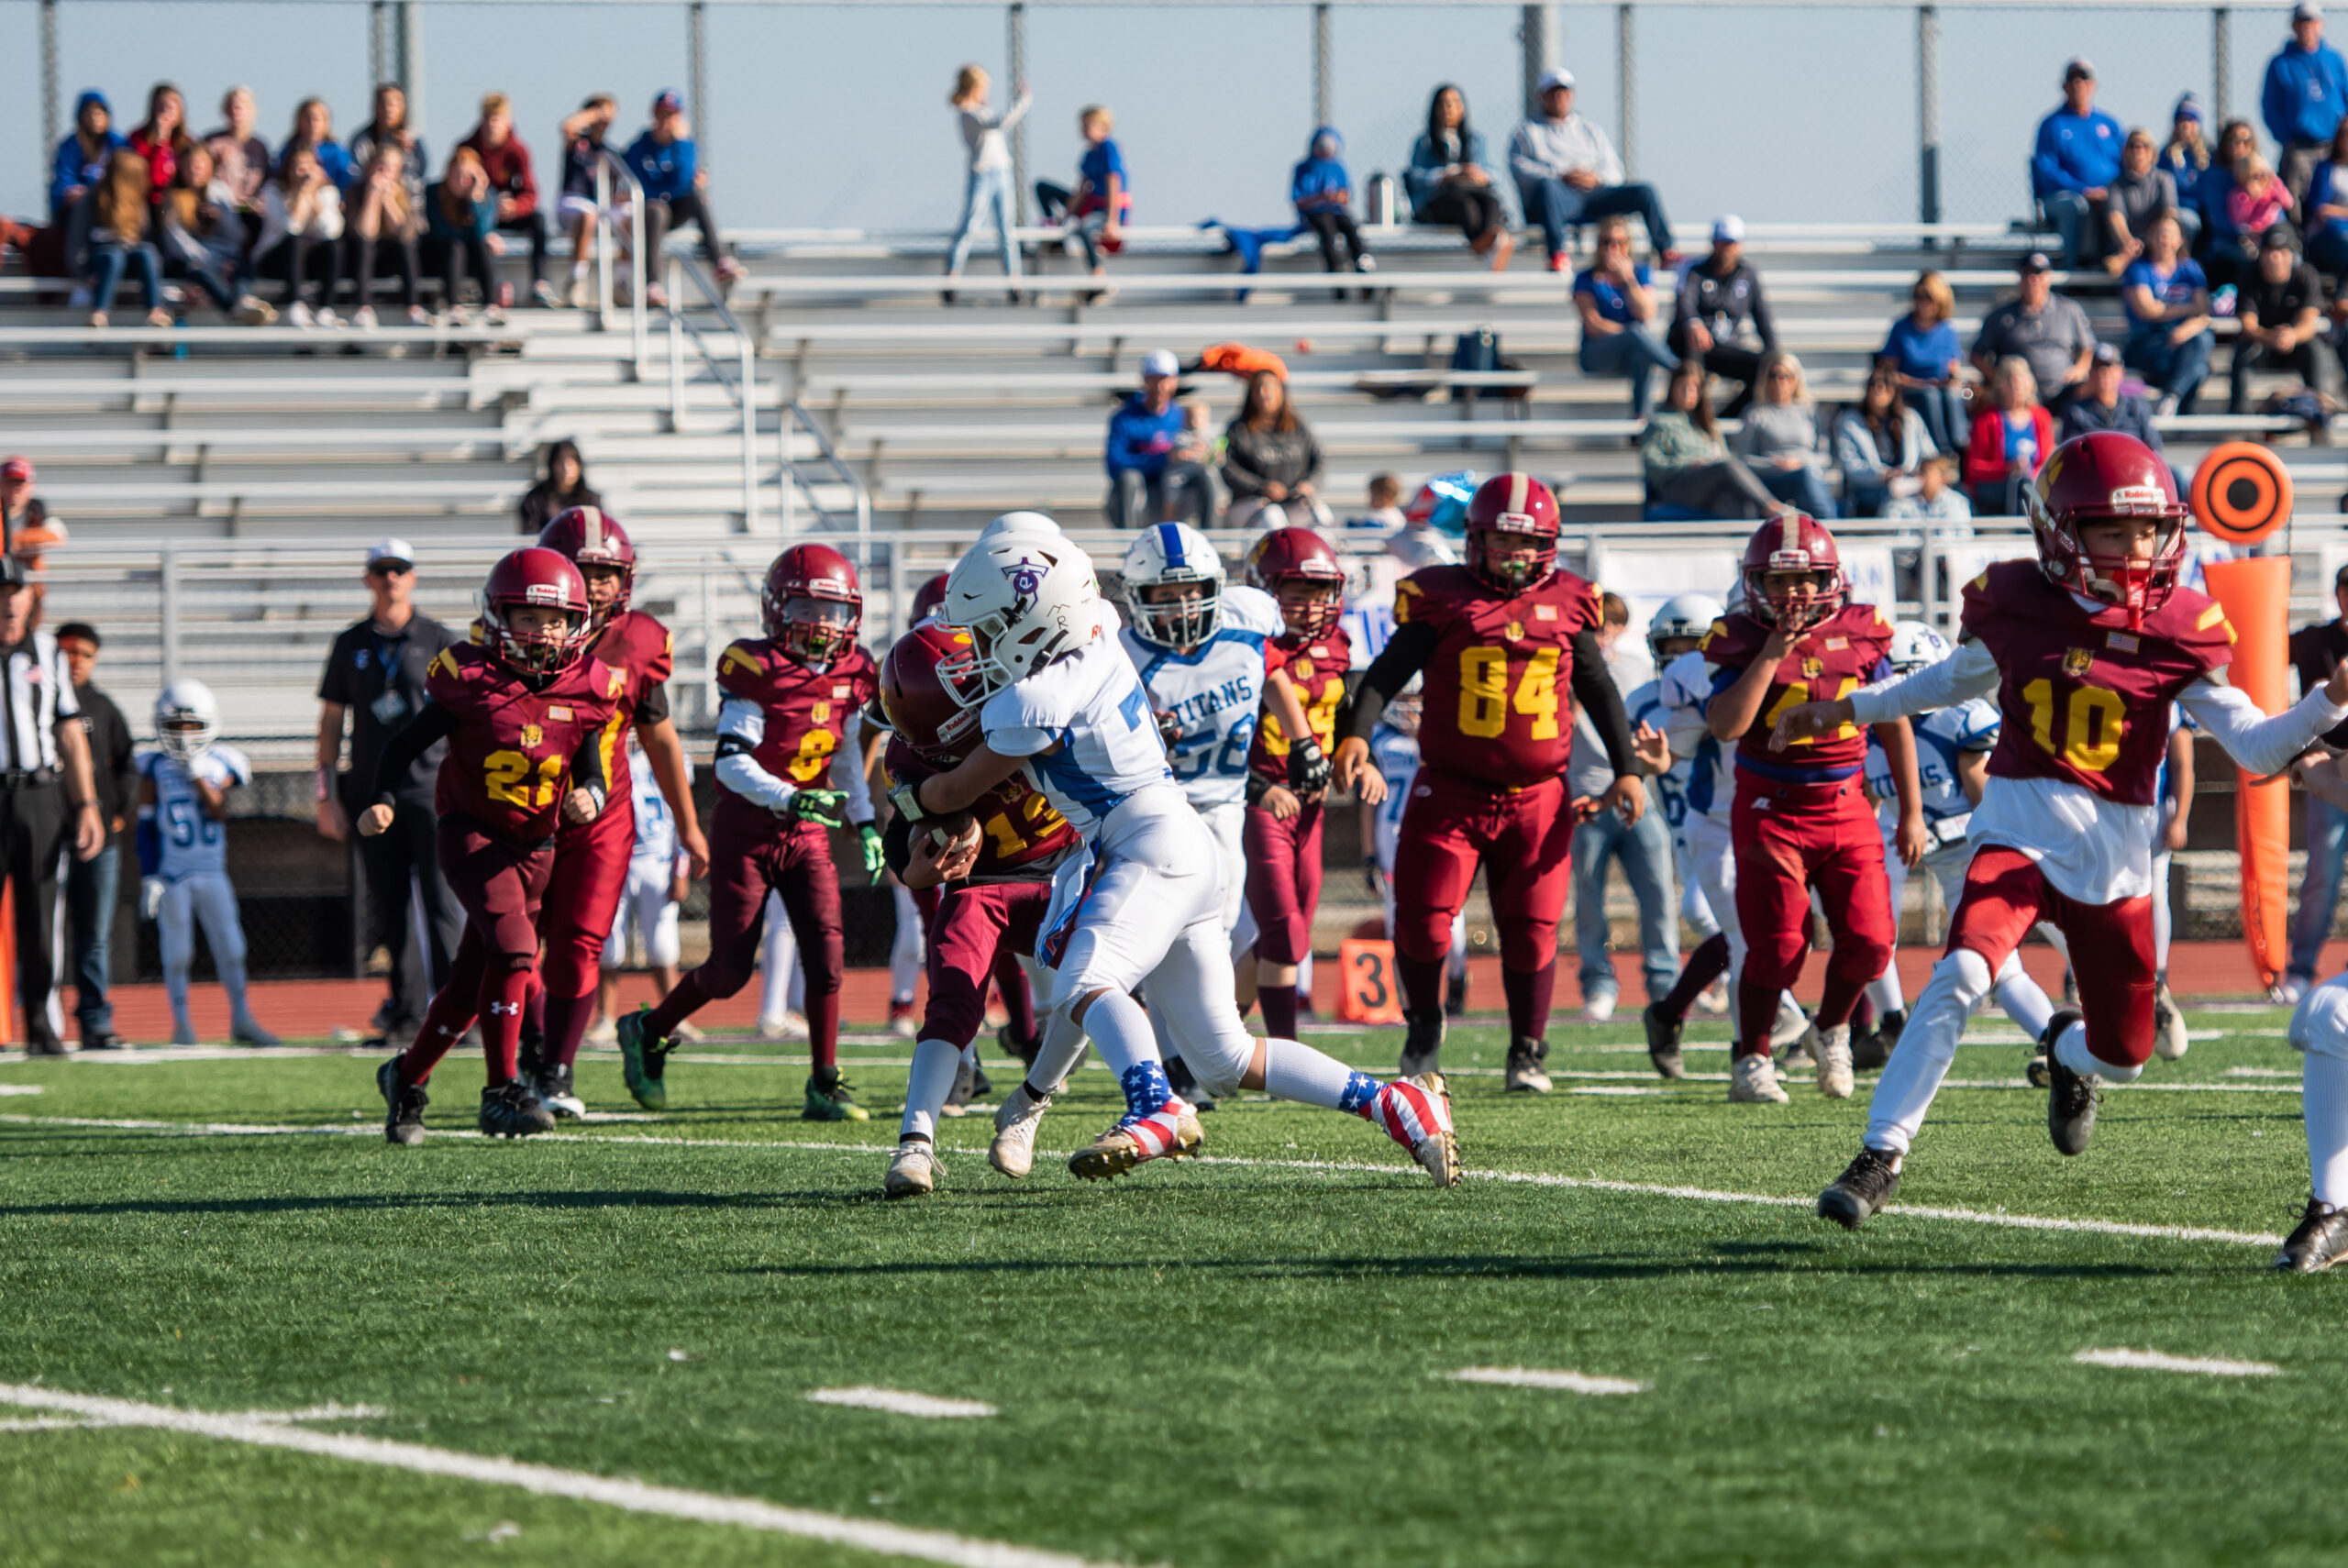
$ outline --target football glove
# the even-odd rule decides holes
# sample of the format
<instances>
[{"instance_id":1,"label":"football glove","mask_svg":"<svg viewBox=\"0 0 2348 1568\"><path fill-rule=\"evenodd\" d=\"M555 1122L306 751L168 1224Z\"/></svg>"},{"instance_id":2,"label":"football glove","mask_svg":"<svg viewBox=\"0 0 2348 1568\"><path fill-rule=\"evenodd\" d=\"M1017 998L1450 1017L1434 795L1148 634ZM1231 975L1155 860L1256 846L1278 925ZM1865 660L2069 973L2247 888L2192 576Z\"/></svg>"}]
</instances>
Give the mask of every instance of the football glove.
<instances>
[{"instance_id":1,"label":"football glove","mask_svg":"<svg viewBox=\"0 0 2348 1568\"><path fill-rule=\"evenodd\" d=\"M1364 870L1367 883L1371 896L1382 903L1387 894L1388 883L1386 876L1375 854L1365 856Z\"/></svg>"},{"instance_id":2,"label":"football glove","mask_svg":"<svg viewBox=\"0 0 2348 1568\"><path fill-rule=\"evenodd\" d=\"M885 856L882 835L871 823L857 824L863 856L865 870L869 878L878 880L885 866Z\"/></svg>"},{"instance_id":3,"label":"football glove","mask_svg":"<svg viewBox=\"0 0 2348 1568\"><path fill-rule=\"evenodd\" d=\"M829 827L843 826L846 794L842 791L830 790L799 789L785 801L779 813L788 820L799 823L812 823Z\"/></svg>"},{"instance_id":4,"label":"football glove","mask_svg":"<svg viewBox=\"0 0 2348 1568\"><path fill-rule=\"evenodd\" d=\"M158 919L166 884L160 877L150 876L142 878L140 885L139 910L141 919L151 922Z\"/></svg>"},{"instance_id":5,"label":"football glove","mask_svg":"<svg viewBox=\"0 0 2348 1568\"><path fill-rule=\"evenodd\" d=\"M1325 793L1332 778L1332 765L1315 740L1308 735L1295 743L1288 756L1288 775L1290 787L1301 795L1312 796Z\"/></svg>"}]
</instances>

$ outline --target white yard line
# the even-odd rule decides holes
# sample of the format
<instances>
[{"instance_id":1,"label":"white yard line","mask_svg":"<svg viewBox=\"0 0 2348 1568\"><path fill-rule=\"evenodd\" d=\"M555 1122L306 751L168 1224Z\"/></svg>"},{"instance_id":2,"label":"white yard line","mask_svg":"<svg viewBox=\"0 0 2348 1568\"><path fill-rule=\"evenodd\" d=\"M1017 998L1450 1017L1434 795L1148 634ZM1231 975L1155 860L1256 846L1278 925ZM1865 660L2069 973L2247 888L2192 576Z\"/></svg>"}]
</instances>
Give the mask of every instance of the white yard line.
<instances>
[{"instance_id":1,"label":"white yard line","mask_svg":"<svg viewBox=\"0 0 2348 1568\"><path fill-rule=\"evenodd\" d=\"M25 1386L0 1385L0 1405L64 1412L95 1424L170 1430L485 1485L509 1486L537 1495L603 1504L629 1511L829 1541L875 1552L968 1568L1096 1568L1085 1560L1060 1552L774 1505L768 1502L360 1436L312 1430L244 1415L210 1414Z\"/></svg>"},{"instance_id":2,"label":"white yard line","mask_svg":"<svg viewBox=\"0 0 2348 1568\"><path fill-rule=\"evenodd\" d=\"M39 1085L6 1083L0 1083L0 1097L16 1096L37 1096L44 1092L43 1087Z\"/></svg>"},{"instance_id":3,"label":"white yard line","mask_svg":"<svg viewBox=\"0 0 2348 1568\"><path fill-rule=\"evenodd\" d=\"M1573 1371L1556 1371L1513 1367L1468 1367L1449 1375L1454 1381L1561 1390L1592 1396L1629 1395L1647 1391L1649 1385L1631 1380L1587 1375Z\"/></svg>"},{"instance_id":4,"label":"white yard line","mask_svg":"<svg viewBox=\"0 0 2348 1568\"><path fill-rule=\"evenodd\" d=\"M2270 1364L2226 1359L2178 1357L2155 1352L2121 1348L2090 1349L2078 1350L2072 1359L2080 1364L2127 1369L2149 1370L2227 1376L2263 1376L2278 1375L2281 1368Z\"/></svg>"},{"instance_id":5,"label":"white yard line","mask_svg":"<svg viewBox=\"0 0 2348 1568\"><path fill-rule=\"evenodd\" d=\"M852 1387L815 1389L803 1396L810 1402L879 1410L924 1419L969 1419L991 1417L997 1413L994 1407L981 1402L945 1398L910 1391L860 1386Z\"/></svg>"}]
</instances>

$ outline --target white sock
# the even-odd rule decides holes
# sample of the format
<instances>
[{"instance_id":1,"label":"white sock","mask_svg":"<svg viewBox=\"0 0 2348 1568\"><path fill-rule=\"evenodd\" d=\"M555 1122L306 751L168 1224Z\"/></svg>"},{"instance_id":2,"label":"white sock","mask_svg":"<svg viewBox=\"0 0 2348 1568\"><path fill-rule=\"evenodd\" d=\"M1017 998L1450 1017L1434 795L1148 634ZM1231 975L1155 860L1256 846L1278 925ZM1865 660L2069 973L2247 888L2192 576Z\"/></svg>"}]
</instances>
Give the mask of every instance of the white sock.
<instances>
[{"instance_id":1,"label":"white sock","mask_svg":"<svg viewBox=\"0 0 2348 1568\"><path fill-rule=\"evenodd\" d=\"M2043 1035L2053 1017L2054 1006L2044 991L2026 973L2017 952L2010 954L1998 973L1995 984L1995 997L2007 1015L2033 1042Z\"/></svg>"},{"instance_id":2,"label":"white sock","mask_svg":"<svg viewBox=\"0 0 2348 1568\"><path fill-rule=\"evenodd\" d=\"M913 1055L906 1102L901 1124L900 1138L914 1135L934 1140L937 1116L954 1085L960 1052L947 1042L925 1038L916 1043Z\"/></svg>"},{"instance_id":3,"label":"white sock","mask_svg":"<svg viewBox=\"0 0 2348 1568\"><path fill-rule=\"evenodd\" d=\"M1354 1110L1377 1091L1378 1081L1300 1042L1269 1037L1264 1041L1266 1090L1275 1098L1333 1110Z\"/></svg>"},{"instance_id":4,"label":"white sock","mask_svg":"<svg viewBox=\"0 0 2348 1568\"><path fill-rule=\"evenodd\" d=\"M1865 995L1875 1007L1879 1020L1884 1015L1900 1010L1906 1006L1900 981L1895 966L1887 968L1883 975L1865 987Z\"/></svg>"},{"instance_id":5,"label":"white sock","mask_svg":"<svg viewBox=\"0 0 2348 1568\"><path fill-rule=\"evenodd\" d=\"M1084 1054L1088 1039L1083 1029L1070 1021L1063 1010L1056 1009L1044 1015L1041 1024L1041 1040L1035 1061L1028 1073L1028 1081L1045 1087L1048 1092L1058 1093Z\"/></svg>"},{"instance_id":6,"label":"white sock","mask_svg":"<svg viewBox=\"0 0 2348 1568\"><path fill-rule=\"evenodd\" d=\"M2142 1073L2142 1065L2132 1067L2117 1066L2094 1055L2088 1048L2085 1023L2074 1023L2066 1029L2055 1043L2054 1054L2066 1067L2077 1075L2097 1077L2108 1083L2123 1084L2133 1082Z\"/></svg>"},{"instance_id":7,"label":"white sock","mask_svg":"<svg viewBox=\"0 0 2348 1568\"><path fill-rule=\"evenodd\" d=\"M2303 1059L2303 1111L2310 1161L2314 1197L2330 1205L2348 1204L2348 1059L2322 1052L2308 1052Z\"/></svg>"},{"instance_id":8,"label":"white sock","mask_svg":"<svg viewBox=\"0 0 2348 1568\"><path fill-rule=\"evenodd\" d=\"M1085 1011L1083 1025L1105 1064L1122 1086L1130 1068L1145 1066L1163 1069L1146 1011L1127 994L1110 988L1098 993Z\"/></svg>"}]
</instances>

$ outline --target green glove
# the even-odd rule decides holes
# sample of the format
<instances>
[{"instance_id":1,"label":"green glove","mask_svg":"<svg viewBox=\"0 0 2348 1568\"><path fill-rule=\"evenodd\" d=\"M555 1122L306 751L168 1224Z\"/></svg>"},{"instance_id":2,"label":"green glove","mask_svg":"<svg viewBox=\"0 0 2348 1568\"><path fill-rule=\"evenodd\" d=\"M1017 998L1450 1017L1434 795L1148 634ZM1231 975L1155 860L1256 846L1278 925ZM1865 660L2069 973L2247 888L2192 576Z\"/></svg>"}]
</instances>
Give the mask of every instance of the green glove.
<instances>
[{"instance_id":1,"label":"green glove","mask_svg":"<svg viewBox=\"0 0 2348 1568\"><path fill-rule=\"evenodd\" d=\"M868 823L858 825L864 859L865 868L869 877L877 880L884 870L885 859L882 835L873 824Z\"/></svg>"},{"instance_id":2,"label":"green glove","mask_svg":"<svg viewBox=\"0 0 2348 1568\"><path fill-rule=\"evenodd\" d=\"M846 797L844 791L814 789L799 789L793 793L782 807L781 814L794 822L812 823L829 827L843 826Z\"/></svg>"}]
</instances>

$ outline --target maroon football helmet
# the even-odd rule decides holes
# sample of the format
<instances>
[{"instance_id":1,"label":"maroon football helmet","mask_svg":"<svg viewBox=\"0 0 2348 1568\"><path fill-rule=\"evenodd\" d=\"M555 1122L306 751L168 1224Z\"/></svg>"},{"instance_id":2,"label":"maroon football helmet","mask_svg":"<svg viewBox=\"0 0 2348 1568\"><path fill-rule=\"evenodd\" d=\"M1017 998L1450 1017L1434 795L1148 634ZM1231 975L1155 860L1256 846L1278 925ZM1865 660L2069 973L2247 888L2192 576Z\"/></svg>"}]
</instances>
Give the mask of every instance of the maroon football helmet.
<instances>
[{"instance_id":1,"label":"maroon football helmet","mask_svg":"<svg viewBox=\"0 0 2348 1568\"><path fill-rule=\"evenodd\" d=\"M532 676L553 676L568 668L585 654L591 639L591 613L584 580L577 567L559 551L529 546L507 554L492 570L483 588L482 624L496 655L514 669ZM566 618L549 629L525 632L513 625L510 613L524 606L560 611Z\"/></svg>"},{"instance_id":2,"label":"maroon football helmet","mask_svg":"<svg viewBox=\"0 0 2348 1568\"><path fill-rule=\"evenodd\" d=\"M861 621L861 596L856 567L839 551L818 543L792 547L777 558L766 576L762 597L763 623L769 637L793 657L821 668L854 645Z\"/></svg>"},{"instance_id":3,"label":"maroon football helmet","mask_svg":"<svg viewBox=\"0 0 2348 1568\"><path fill-rule=\"evenodd\" d=\"M909 625L916 625L934 615L944 602L948 575L941 572L925 580L915 591L911 602Z\"/></svg>"},{"instance_id":4,"label":"maroon football helmet","mask_svg":"<svg viewBox=\"0 0 2348 1568\"><path fill-rule=\"evenodd\" d=\"M1327 591L1296 605L1282 599L1280 602L1289 635L1301 637L1321 636L1335 624L1342 612L1345 569L1333 548L1314 531L1298 525L1271 530L1256 542L1246 556L1246 567L1249 584L1280 600L1282 587L1302 584Z\"/></svg>"},{"instance_id":5,"label":"maroon football helmet","mask_svg":"<svg viewBox=\"0 0 2348 1568\"><path fill-rule=\"evenodd\" d=\"M2042 568L2051 581L2077 593L2124 607L2133 626L2164 604L2176 588L2186 558L2190 510L2176 495L2173 475L2165 461L2136 437L2108 430L2080 436L2060 445L2047 459L2025 496ZM2079 530L2098 521L2139 517L2154 519L2161 527L2150 558L2090 555Z\"/></svg>"},{"instance_id":6,"label":"maroon football helmet","mask_svg":"<svg viewBox=\"0 0 2348 1568\"><path fill-rule=\"evenodd\" d=\"M634 545L616 519L596 506L571 507L557 514L540 532L537 546L558 551L583 569L591 566L617 569L621 573L618 592L609 603L597 608L593 615L598 626L623 613L629 604L637 559Z\"/></svg>"},{"instance_id":7,"label":"maroon football helmet","mask_svg":"<svg viewBox=\"0 0 2348 1568\"><path fill-rule=\"evenodd\" d=\"M1789 512L1763 522L1750 537L1744 552L1742 573L1747 608L1759 621L1782 626L1790 635L1801 632L1836 614L1847 601L1847 584L1840 563L1839 547L1832 533L1807 513ZM1787 601L1782 589L1774 597L1766 582L1769 573L1803 572L1811 576L1815 596L1798 609Z\"/></svg>"},{"instance_id":8,"label":"maroon football helmet","mask_svg":"<svg viewBox=\"0 0 2348 1568\"><path fill-rule=\"evenodd\" d=\"M970 634L931 621L918 624L897 641L884 659L880 673L880 700L893 731L925 760L944 766L955 765L980 734L980 702L985 693Z\"/></svg>"},{"instance_id":9,"label":"maroon football helmet","mask_svg":"<svg viewBox=\"0 0 2348 1568\"><path fill-rule=\"evenodd\" d=\"M1555 569L1556 542L1561 531L1561 513L1554 493L1547 485L1523 471L1508 471L1494 476L1479 486L1467 509L1464 560L1468 569L1492 588L1510 594L1521 592L1545 580ZM1501 547L1534 546L1530 555L1510 547L1505 555L1494 555L1496 544Z\"/></svg>"}]
</instances>

